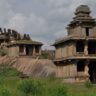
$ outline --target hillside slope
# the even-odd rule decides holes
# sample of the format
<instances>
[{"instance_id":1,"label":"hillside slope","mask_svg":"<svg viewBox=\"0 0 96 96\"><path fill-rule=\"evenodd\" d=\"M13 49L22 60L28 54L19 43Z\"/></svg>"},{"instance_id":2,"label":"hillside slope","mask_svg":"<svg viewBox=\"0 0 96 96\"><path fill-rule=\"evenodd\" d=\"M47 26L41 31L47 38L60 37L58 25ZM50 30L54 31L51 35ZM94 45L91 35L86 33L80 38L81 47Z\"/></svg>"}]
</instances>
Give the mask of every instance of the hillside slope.
<instances>
[{"instance_id":1,"label":"hillside slope","mask_svg":"<svg viewBox=\"0 0 96 96\"><path fill-rule=\"evenodd\" d=\"M42 77L55 76L56 72L56 67L51 60L45 59L37 59L39 58L35 59L34 59L30 57L13 57L3 56L5 57L0 57L0 65L8 64L9 65L14 68L15 68L19 71L23 73L25 75L35 77Z\"/></svg>"}]
</instances>

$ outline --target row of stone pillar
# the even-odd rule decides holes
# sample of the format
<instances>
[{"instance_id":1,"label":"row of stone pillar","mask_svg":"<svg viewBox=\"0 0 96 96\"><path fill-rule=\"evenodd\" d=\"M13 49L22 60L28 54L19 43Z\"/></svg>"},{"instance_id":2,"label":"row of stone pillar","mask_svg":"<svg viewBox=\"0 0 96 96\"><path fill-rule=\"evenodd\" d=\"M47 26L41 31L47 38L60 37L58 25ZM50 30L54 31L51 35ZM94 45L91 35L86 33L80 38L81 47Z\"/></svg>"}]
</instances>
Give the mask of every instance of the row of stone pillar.
<instances>
[{"instance_id":1,"label":"row of stone pillar","mask_svg":"<svg viewBox=\"0 0 96 96\"><path fill-rule=\"evenodd\" d=\"M36 54L36 47L34 45L32 49L34 49L32 51L32 55L35 56ZM24 53L26 56L26 46L24 44ZM41 53L41 49L39 47L39 54L38 52L39 56Z\"/></svg>"}]
</instances>

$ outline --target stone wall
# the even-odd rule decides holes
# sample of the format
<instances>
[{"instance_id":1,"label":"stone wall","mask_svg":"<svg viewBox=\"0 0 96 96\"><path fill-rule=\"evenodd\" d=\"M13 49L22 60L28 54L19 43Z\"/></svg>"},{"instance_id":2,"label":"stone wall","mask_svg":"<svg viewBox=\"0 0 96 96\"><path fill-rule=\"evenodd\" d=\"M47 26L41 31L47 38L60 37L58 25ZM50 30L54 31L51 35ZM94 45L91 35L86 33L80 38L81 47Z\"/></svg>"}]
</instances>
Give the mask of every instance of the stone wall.
<instances>
[{"instance_id":1,"label":"stone wall","mask_svg":"<svg viewBox=\"0 0 96 96\"><path fill-rule=\"evenodd\" d=\"M79 37L82 36L86 36L86 26L83 27L79 26L75 26L77 27L70 28L70 31L68 28L69 33L68 31L68 35L79 36ZM96 32L94 31L96 31L96 27L92 27L92 29L90 25L89 30L89 36L91 37L96 36Z\"/></svg>"},{"instance_id":2,"label":"stone wall","mask_svg":"<svg viewBox=\"0 0 96 96\"><path fill-rule=\"evenodd\" d=\"M67 64L61 64L57 65L57 70L56 75L58 78L62 78L66 83L68 79L69 80L71 81L69 82L76 82L76 79L75 78L77 73L77 69L76 62L70 62Z\"/></svg>"},{"instance_id":3,"label":"stone wall","mask_svg":"<svg viewBox=\"0 0 96 96\"><path fill-rule=\"evenodd\" d=\"M62 43L62 46L59 47L59 45L56 49L55 59L56 58L61 58L73 56L76 52L75 45L74 43L67 43L63 45Z\"/></svg>"},{"instance_id":4,"label":"stone wall","mask_svg":"<svg viewBox=\"0 0 96 96\"><path fill-rule=\"evenodd\" d=\"M19 56L19 46L15 46L17 45L13 46L12 46L8 48L8 55L11 56Z\"/></svg>"}]
</instances>

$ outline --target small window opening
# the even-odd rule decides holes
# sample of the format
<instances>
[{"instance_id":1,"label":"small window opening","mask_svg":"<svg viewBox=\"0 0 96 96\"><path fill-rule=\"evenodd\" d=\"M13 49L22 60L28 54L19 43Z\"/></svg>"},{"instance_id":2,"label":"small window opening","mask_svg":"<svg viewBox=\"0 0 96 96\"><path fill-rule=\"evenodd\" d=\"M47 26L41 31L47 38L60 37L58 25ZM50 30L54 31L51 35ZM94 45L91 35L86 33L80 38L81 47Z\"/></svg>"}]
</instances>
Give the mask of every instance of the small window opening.
<instances>
[{"instance_id":1,"label":"small window opening","mask_svg":"<svg viewBox=\"0 0 96 96\"><path fill-rule=\"evenodd\" d=\"M79 61L77 64L77 72L81 72L84 71L85 66L84 61Z\"/></svg>"},{"instance_id":2,"label":"small window opening","mask_svg":"<svg viewBox=\"0 0 96 96\"><path fill-rule=\"evenodd\" d=\"M80 41L79 40L76 44L76 52L84 52L84 42Z\"/></svg>"},{"instance_id":3,"label":"small window opening","mask_svg":"<svg viewBox=\"0 0 96 96\"><path fill-rule=\"evenodd\" d=\"M89 36L89 28L86 28L86 36Z\"/></svg>"}]
</instances>

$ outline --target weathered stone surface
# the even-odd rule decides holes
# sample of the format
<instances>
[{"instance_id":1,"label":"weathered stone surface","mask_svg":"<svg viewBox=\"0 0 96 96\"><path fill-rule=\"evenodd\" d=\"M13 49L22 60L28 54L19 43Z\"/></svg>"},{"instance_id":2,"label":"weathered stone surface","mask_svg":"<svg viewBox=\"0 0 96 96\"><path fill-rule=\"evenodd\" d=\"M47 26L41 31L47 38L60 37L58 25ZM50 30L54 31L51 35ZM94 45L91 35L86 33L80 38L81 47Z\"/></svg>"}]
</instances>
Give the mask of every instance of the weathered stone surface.
<instances>
[{"instance_id":1,"label":"weathered stone surface","mask_svg":"<svg viewBox=\"0 0 96 96\"><path fill-rule=\"evenodd\" d=\"M76 8L76 13L75 11L76 14L80 12L85 12L86 14L86 12L89 13L90 13L90 7L89 9L88 5L80 5L80 6Z\"/></svg>"},{"instance_id":2,"label":"weathered stone surface","mask_svg":"<svg viewBox=\"0 0 96 96\"><path fill-rule=\"evenodd\" d=\"M17 57L13 57L3 56L5 57L0 57L0 65L8 64L10 66L14 68L15 68L22 73L27 76L36 77L50 77L50 76L54 77L56 74L56 67L51 60L45 59L40 59L36 58L38 59L33 59L29 57L19 57L21 58Z\"/></svg>"}]
</instances>

